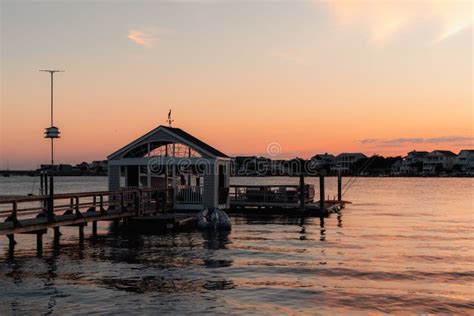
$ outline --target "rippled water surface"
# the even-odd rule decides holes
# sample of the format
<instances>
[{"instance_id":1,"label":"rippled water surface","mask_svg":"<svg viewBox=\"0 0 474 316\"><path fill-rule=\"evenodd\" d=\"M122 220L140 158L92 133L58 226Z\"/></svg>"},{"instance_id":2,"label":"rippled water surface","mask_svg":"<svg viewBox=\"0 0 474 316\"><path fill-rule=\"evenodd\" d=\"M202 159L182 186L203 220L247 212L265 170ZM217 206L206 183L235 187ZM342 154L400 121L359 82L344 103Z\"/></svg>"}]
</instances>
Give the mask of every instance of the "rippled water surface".
<instances>
[{"instance_id":1,"label":"rippled water surface","mask_svg":"<svg viewBox=\"0 0 474 316\"><path fill-rule=\"evenodd\" d=\"M0 238L0 314L63 314L67 313L86 314L93 312L106 314L209 313L258 314L293 313L371 313L375 312L474 313L474 211L473 207L474 179L430 178L361 178L356 181L344 198L353 201L339 216L331 215L321 228L319 219L305 219L278 217L233 218L232 233L202 233L198 232L156 235L126 235L111 231L107 223L101 223L99 229L100 236L96 241L89 238L80 244L76 227L64 228L60 249L53 249L51 231L46 238L42 256L36 253L34 235L18 235L14 259L8 258L7 238ZM69 192L106 189L106 178L57 178L57 191ZM38 189L31 177L0 178L0 194L25 194ZM234 178L232 183L297 183L298 179L278 178ZM335 191L335 179L328 178L326 187L331 198ZM317 179L306 179L317 187ZM90 234L90 227L86 227L86 236Z\"/></svg>"}]
</instances>

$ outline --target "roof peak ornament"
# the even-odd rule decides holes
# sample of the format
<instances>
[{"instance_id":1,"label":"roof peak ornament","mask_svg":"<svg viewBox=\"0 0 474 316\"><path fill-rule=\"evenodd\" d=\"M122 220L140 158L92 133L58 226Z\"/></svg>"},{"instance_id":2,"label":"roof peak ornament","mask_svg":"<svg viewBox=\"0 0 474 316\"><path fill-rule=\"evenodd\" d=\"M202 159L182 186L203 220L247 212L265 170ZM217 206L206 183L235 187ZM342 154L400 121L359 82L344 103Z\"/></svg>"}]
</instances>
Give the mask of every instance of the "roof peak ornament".
<instances>
[{"instance_id":1,"label":"roof peak ornament","mask_svg":"<svg viewBox=\"0 0 474 316\"><path fill-rule=\"evenodd\" d=\"M173 124L174 120L172 120L172 111L170 108L168 115L168 119L165 121L167 122L169 127L172 127L172 122Z\"/></svg>"}]
</instances>

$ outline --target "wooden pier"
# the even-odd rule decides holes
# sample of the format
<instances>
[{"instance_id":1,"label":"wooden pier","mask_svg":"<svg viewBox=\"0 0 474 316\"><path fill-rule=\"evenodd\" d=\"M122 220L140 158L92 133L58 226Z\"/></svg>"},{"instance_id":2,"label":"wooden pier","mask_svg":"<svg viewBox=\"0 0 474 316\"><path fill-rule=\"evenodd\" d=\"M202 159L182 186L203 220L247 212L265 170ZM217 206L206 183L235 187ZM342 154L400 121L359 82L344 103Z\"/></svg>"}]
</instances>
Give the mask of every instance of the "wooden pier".
<instances>
[{"instance_id":1,"label":"wooden pier","mask_svg":"<svg viewBox=\"0 0 474 316\"><path fill-rule=\"evenodd\" d=\"M112 192L106 191L79 193L55 194L52 207L50 203L50 196L39 196L7 198L0 199L0 236L5 235L9 238L9 245L11 251L16 243L14 234L37 234L37 246L40 251L42 247L42 236L47 233L47 229L53 229L55 243L59 243L61 234L60 227L69 226L78 226L79 239L84 239L84 227L91 223L93 236L97 236L97 221L126 221L130 218L154 215L163 212L172 208L172 204L170 190L150 189L127 190Z\"/></svg>"},{"instance_id":2,"label":"wooden pier","mask_svg":"<svg viewBox=\"0 0 474 316\"><path fill-rule=\"evenodd\" d=\"M38 251L42 249L43 235L47 233L48 229L52 229L54 234L54 243L59 244L61 234L60 227L73 226L78 228L78 235L80 240L84 240L84 227L92 223L92 237L97 236L97 221L123 221L126 226L132 230L144 232L186 229L193 226L195 222L195 214L164 214L170 210L175 210L174 202L176 198L173 189L141 188L136 187L123 189L118 191L107 191L60 194L35 196L12 197L0 199L0 236L7 236L9 240L10 252L13 253L16 234L36 234ZM229 192L230 208L225 210L231 215L276 215L299 216L319 216L322 220L331 213L339 212L348 202L342 200L341 187L341 177L338 177L338 198L333 200L325 200L324 176L320 176L319 201L315 201L314 186L304 184L304 177L300 177L300 185L238 185L230 186Z\"/></svg>"}]
</instances>

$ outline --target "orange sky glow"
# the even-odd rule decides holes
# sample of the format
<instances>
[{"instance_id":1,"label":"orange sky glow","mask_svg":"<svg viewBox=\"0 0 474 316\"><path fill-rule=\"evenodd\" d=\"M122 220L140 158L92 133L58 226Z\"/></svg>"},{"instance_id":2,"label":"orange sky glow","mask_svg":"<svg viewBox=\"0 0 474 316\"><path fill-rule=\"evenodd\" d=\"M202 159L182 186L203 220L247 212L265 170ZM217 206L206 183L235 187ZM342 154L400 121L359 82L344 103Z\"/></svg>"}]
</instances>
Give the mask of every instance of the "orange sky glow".
<instances>
[{"instance_id":1,"label":"orange sky glow","mask_svg":"<svg viewBox=\"0 0 474 316\"><path fill-rule=\"evenodd\" d=\"M372 1L318 1L278 3L221 3L217 2L175 3L145 3L133 6L126 3L62 3L2 2L1 47L1 72L2 76L0 170L9 162L11 169L34 168L49 161L49 142L42 138L44 128L49 125L49 76L37 70L51 67L67 70L55 76L55 125L61 129L62 138L56 142L57 162L68 163L104 159L107 155L160 124L166 124L168 109L173 108L174 124L230 155L266 155L267 145L276 141L283 151L277 158L310 157L316 153L358 151L368 154L402 155L411 150L449 149L457 152L461 149L474 147L473 122L473 4L471 0Z\"/></svg>"}]
</instances>

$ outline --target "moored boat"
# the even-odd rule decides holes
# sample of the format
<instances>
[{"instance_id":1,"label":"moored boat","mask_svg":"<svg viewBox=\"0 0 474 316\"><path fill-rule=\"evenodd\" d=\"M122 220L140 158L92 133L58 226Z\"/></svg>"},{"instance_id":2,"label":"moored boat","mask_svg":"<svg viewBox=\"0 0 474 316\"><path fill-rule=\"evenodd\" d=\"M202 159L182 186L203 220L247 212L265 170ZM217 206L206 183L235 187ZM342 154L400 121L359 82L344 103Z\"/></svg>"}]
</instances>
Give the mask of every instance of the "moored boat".
<instances>
[{"instance_id":1,"label":"moored boat","mask_svg":"<svg viewBox=\"0 0 474 316\"><path fill-rule=\"evenodd\" d=\"M232 229L231 228L231 224L230 219L226 213L222 210L218 208L207 208L198 213L197 218L197 227L200 229L228 230Z\"/></svg>"}]
</instances>

